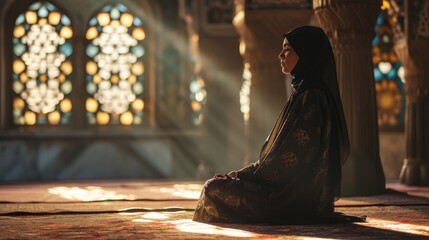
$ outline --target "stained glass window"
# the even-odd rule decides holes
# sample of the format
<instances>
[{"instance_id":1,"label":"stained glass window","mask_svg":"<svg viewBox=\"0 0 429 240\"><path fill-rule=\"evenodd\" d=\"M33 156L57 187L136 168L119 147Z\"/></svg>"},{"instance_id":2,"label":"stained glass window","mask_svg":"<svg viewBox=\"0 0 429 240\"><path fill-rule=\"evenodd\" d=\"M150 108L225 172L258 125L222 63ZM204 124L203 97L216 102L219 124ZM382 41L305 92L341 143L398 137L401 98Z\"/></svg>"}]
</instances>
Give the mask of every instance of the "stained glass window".
<instances>
[{"instance_id":1,"label":"stained glass window","mask_svg":"<svg viewBox=\"0 0 429 240\"><path fill-rule=\"evenodd\" d=\"M250 97L251 83L252 75L250 71L250 64L245 62L244 66L243 75L242 74L243 81L240 92L240 109L243 115L244 120L247 124L250 118Z\"/></svg>"},{"instance_id":2,"label":"stained glass window","mask_svg":"<svg viewBox=\"0 0 429 240\"><path fill-rule=\"evenodd\" d=\"M146 36L142 20L138 17L130 13L127 7L121 4L115 4L106 6L89 21L89 26L86 33L86 38L88 42L86 49L86 54L88 58L86 62L86 89L87 95L86 104L87 120L89 124L96 125L118 124L123 125L141 125L143 122L143 116L145 104L144 99L144 87L143 83L145 75L145 64L144 60L145 52L144 41Z\"/></svg>"},{"instance_id":3,"label":"stained glass window","mask_svg":"<svg viewBox=\"0 0 429 240\"><path fill-rule=\"evenodd\" d=\"M191 107L193 112L192 115L192 120L194 124L195 125L199 125L202 123L203 119L203 109L205 102L206 96L206 92L204 82L202 78L194 76L190 84L190 89Z\"/></svg>"},{"instance_id":4,"label":"stained glass window","mask_svg":"<svg viewBox=\"0 0 429 240\"><path fill-rule=\"evenodd\" d=\"M190 41L191 62L193 65L193 69L194 73L190 82L190 95L192 114L192 121L195 126L198 126L202 124L204 116L203 112L207 93L205 87L205 83L202 77L200 76L201 64L199 57L199 35L195 34L191 34Z\"/></svg>"},{"instance_id":5,"label":"stained glass window","mask_svg":"<svg viewBox=\"0 0 429 240\"><path fill-rule=\"evenodd\" d=\"M375 84L378 110L378 123L381 128L401 128L404 122L405 108L405 94L403 76L404 70L393 48L393 33L388 21L387 10L389 6L388 1L384 1L381 12L377 20L375 29L376 35L372 42L373 48L373 57Z\"/></svg>"},{"instance_id":6,"label":"stained glass window","mask_svg":"<svg viewBox=\"0 0 429 240\"><path fill-rule=\"evenodd\" d=\"M73 32L70 19L49 2L35 2L26 11L17 17L13 31L12 89L14 93L13 100L13 123L17 125L59 125L69 124L72 119L72 103L70 99L70 95L72 91L72 83L70 79L73 71L73 66L71 60L73 49L71 42L73 36Z\"/></svg>"}]
</instances>

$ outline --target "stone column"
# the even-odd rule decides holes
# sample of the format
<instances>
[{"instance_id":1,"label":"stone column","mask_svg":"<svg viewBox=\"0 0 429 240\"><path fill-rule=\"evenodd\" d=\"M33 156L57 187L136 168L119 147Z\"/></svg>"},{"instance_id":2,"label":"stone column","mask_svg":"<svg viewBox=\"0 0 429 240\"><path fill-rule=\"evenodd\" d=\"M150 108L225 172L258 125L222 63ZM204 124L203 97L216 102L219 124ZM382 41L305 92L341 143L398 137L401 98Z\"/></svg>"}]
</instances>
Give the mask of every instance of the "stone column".
<instances>
[{"instance_id":1,"label":"stone column","mask_svg":"<svg viewBox=\"0 0 429 240\"><path fill-rule=\"evenodd\" d=\"M422 26L427 25L427 17L429 14L429 1L418 2L418 1L405 0L402 6L397 5L395 1L391 1L392 8L389 12L394 33L394 38L395 50L404 67L404 76L406 84L406 111L405 124L406 146L406 158L403 165L400 176L400 182L409 185L429 185L429 112L429 34L428 29ZM401 22L403 16L405 21Z\"/></svg>"},{"instance_id":2,"label":"stone column","mask_svg":"<svg viewBox=\"0 0 429 240\"><path fill-rule=\"evenodd\" d=\"M262 0L246 1L235 1L236 12L233 23L240 36L241 42L243 61L250 65L250 71L252 75L250 94L250 115L248 127L248 148L250 153L245 153L248 155L245 160L251 162L258 160L260 150L264 142L271 130L279 113L286 102L287 98L285 82L285 77L281 70L278 55L282 48L283 34L296 27L304 25L308 25L313 14L311 7L305 0L301 1L294 1L292 4L290 0L272 1Z\"/></svg>"},{"instance_id":3,"label":"stone column","mask_svg":"<svg viewBox=\"0 0 429 240\"><path fill-rule=\"evenodd\" d=\"M342 196L353 196L372 195L382 193L385 187L385 179L380 160L375 90L371 50L371 42L374 37L374 26L380 10L381 0L313 0L313 7L320 24L327 34L331 42L336 60L339 85L351 144L351 150L348 160L343 168Z\"/></svg>"}]
</instances>

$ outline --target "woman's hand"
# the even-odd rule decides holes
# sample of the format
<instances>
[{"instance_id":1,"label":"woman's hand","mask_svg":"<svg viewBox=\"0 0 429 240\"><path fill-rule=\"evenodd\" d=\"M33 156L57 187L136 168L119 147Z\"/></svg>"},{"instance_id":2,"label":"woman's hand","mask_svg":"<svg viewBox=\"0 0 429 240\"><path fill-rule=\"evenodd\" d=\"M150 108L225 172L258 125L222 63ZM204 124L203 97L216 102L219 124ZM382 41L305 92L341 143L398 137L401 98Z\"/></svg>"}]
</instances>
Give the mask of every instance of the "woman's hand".
<instances>
[{"instance_id":1,"label":"woman's hand","mask_svg":"<svg viewBox=\"0 0 429 240\"><path fill-rule=\"evenodd\" d=\"M228 179L237 178L237 172L235 171L233 171L227 174L220 174L216 173L214 176L215 179Z\"/></svg>"},{"instance_id":2,"label":"woman's hand","mask_svg":"<svg viewBox=\"0 0 429 240\"><path fill-rule=\"evenodd\" d=\"M232 178L237 178L237 172L236 171L232 171L227 174L227 175Z\"/></svg>"}]
</instances>

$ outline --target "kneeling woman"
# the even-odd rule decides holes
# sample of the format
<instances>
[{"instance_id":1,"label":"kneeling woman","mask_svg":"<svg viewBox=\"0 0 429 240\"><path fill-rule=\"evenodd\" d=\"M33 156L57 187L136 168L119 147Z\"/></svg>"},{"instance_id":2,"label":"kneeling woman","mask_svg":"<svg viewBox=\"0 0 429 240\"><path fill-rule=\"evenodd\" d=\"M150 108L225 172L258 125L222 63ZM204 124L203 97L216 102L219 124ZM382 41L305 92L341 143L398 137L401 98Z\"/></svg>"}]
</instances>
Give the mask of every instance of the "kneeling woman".
<instances>
[{"instance_id":1,"label":"kneeling woman","mask_svg":"<svg viewBox=\"0 0 429 240\"><path fill-rule=\"evenodd\" d=\"M240 170L224 175L217 175L206 182L197 206L193 220L203 222L268 223L284 223L333 222L339 217L334 212L334 201L339 198L341 175L341 167L347 158L349 151L349 140L337 82L335 62L331 46L323 30L316 27L305 26L294 29L284 35L283 48L279 56L282 72L293 76L292 84L294 91L282 110L270 134L262 148L258 161Z\"/></svg>"}]
</instances>

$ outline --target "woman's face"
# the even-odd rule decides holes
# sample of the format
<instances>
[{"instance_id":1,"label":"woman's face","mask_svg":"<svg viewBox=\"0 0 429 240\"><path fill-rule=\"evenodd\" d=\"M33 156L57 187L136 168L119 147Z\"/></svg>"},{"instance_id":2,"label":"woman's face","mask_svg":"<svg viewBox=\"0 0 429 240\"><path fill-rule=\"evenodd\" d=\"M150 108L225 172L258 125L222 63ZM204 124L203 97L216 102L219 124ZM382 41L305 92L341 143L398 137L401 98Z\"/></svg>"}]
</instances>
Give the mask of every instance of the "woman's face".
<instances>
[{"instance_id":1,"label":"woman's face","mask_svg":"<svg viewBox=\"0 0 429 240\"><path fill-rule=\"evenodd\" d=\"M283 48L281 52L278 57L280 59L280 63L282 68L282 72L285 74L290 74L296 65L299 59L298 55L296 53L285 37L283 43Z\"/></svg>"}]
</instances>

